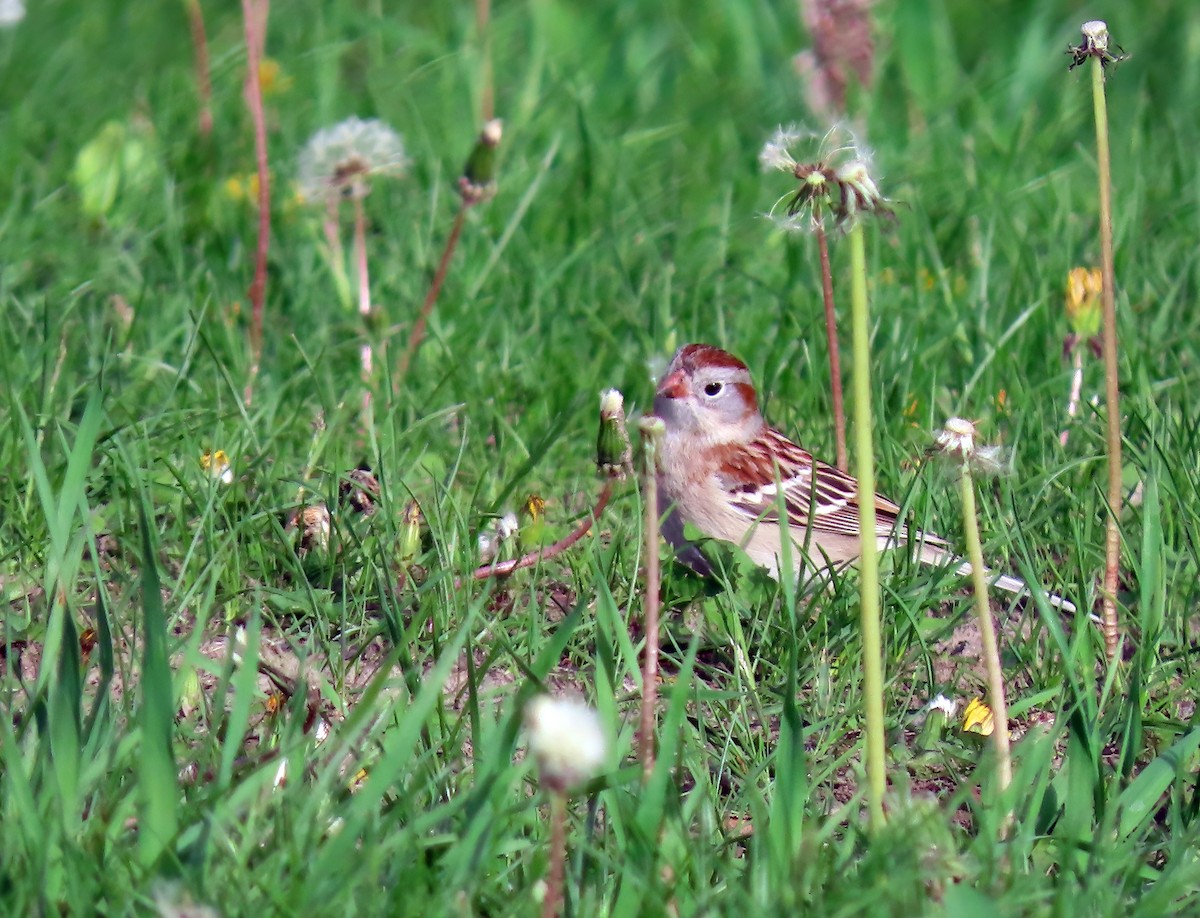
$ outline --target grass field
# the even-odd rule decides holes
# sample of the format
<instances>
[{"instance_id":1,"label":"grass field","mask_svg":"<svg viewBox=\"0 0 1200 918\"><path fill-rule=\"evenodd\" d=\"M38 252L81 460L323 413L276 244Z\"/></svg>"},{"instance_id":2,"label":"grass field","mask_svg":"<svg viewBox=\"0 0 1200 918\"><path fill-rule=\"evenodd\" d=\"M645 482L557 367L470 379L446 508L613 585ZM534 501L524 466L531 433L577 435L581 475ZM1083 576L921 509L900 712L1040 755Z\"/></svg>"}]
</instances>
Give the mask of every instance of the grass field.
<instances>
[{"instance_id":1,"label":"grass field","mask_svg":"<svg viewBox=\"0 0 1200 918\"><path fill-rule=\"evenodd\" d=\"M987 440L1012 448L1014 472L980 490L984 550L995 566L1074 599L1075 616L1029 598L993 597L1014 727L1014 784L1000 793L985 739L960 729L962 707L985 688L965 582L894 551L883 566L889 797L884 830L867 832L857 577L849 571L826 590L784 590L727 545L706 545L720 572L712 583L666 565L658 768L645 784L632 752L639 700L643 558L638 487L624 483L590 535L569 551L503 580L466 580L501 513L517 511L523 530L500 557L566 534L593 505L598 393L617 386L634 414L650 409L653 375L685 341L719 343L750 365L770 420L821 456L834 456L816 248L764 219L789 180L758 170L758 149L780 123L823 125L808 109L791 58L809 43L793 4L497 2L490 25L497 113L505 122L495 199L472 208L420 351L403 379L395 371L459 205L454 183L480 129L482 56L472 3L274 4L265 52L278 66L265 90L273 211L262 369L245 405L257 209L246 192L256 164L241 19L235 6L204 3L213 87L211 137L201 136L186 5L29 0L25 20L0 32L0 656L0 912L7 914L536 914L548 860L547 800L523 751L521 707L536 692L582 691L612 737L607 766L571 802L565 896L571 914L1023 914L1157 915L1200 911L1196 607L1200 599L1200 315L1198 311L1200 19L1185 3L1126 4L877 2L872 88L852 91L849 112L870 145L897 219L868 227L878 485L920 527L961 539L957 488L924 455L947 416L974 417ZM1064 290L1071 267L1098 265L1095 140L1088 78L1063 53L1084 20L1101 16L1131 56L1109 76L1124 445L1122 663L1109 669L1096 626L1106 513L1102 363L1086 356L1081 415L1069 421ZM408 175L375 182L365 204L377 369L367 415L358 361L367 333L333 265L319 209L296 198L297 156L312 133L351 116L383 119L405 137ZM361 513L340 493L359 467L379 480L373 514ZM329 537L302 539L292 516L325 504ZM926 722L926 704L944 692L961 713L941 732ZM833 239L834 286L847 304L846 250ZM231 461L228 485L200 462L220 449ZM409 506L424 516L414 560Z\"/></svg>"}]
</instances>

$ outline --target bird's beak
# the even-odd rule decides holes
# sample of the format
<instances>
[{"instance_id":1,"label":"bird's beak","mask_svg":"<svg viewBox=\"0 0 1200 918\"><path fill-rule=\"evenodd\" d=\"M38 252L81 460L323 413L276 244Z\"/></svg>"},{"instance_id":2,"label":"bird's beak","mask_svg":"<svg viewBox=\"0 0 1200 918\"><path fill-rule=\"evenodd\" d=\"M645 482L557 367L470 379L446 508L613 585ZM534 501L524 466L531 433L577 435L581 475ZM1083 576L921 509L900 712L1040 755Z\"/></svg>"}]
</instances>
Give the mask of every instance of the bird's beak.
<instances>
[{"instance_id":1,"label":"bird's beak","mask_svg":"<svg viewBox=\"0 0 1200 918\"><path fill-rule=\"evenodd\" d=\"M677 369L666 376L660 383L657 390L657 395L661 397L676 399L684 398L688 393L688 387L687 378L683 371Z\"/></svg>"}]
</instances>

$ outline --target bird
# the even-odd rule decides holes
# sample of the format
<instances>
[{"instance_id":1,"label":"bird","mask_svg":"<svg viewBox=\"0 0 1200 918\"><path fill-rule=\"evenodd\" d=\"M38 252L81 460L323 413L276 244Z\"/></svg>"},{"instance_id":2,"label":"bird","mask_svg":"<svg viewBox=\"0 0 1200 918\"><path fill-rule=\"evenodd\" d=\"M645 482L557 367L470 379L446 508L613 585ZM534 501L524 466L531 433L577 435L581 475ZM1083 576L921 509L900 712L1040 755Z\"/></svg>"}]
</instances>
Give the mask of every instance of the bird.
<instances>
[{"instance_id":1,"label":"bird","mask_svg":"<svg viewBox=\"0 0 1200 918\"><path fill-rule=\"evenodd\" d=\"M731 353L710 344L690 343L679 348L658 384L653 409L665 427L658 457L656 479L663 534L681 562L707 577L712 567L698 548L684 537L684 524L690 523L706 536L738 545L775 579L779 580L784 530L792 542L790 553L797 578L807 569L825 570L852 563L861 554L860 492L856 478L822 461L769 424L761 414L748 366ZM921 562L941 566L956 564L959 575L970 575L971 565L957 556L945 538L901 525L899 505L877 494L875 541L880 550L915 541ZM995 587L1017 594L1030 592L1028 585L1017 577L989 572ZM1073 603L1049 593L1050 603L1073 612ZM787 519L779 518L782 505Z\"/></svg>"}]
</instances>

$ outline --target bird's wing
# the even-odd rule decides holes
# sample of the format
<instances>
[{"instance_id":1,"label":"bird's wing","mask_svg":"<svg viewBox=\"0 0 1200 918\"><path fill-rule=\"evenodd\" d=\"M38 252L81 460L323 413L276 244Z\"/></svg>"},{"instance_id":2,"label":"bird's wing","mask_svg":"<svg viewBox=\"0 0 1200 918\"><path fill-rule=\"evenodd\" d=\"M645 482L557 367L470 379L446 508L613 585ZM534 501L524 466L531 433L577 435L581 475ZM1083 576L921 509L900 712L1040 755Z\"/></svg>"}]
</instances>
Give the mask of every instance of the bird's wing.
<instances>
[{"instance_id":1,"label":"bird's wing","mask_svg":"<svg viewBox=\"0 0 1200 918\"><path fill-rule=\"evenodd\" d=\"M731 505L755 521L779 522L780 488L790 527L858 538L860 531L858 483L855 478L821 461L773 429L768 428L742 454L742 460L718 476L719 483L730 495ZM876 495L876 535L885 538L894 535L900 507L885 497ZM898 536L904 539L905 533L902 526Z\"/></svg>"}]
</instances>

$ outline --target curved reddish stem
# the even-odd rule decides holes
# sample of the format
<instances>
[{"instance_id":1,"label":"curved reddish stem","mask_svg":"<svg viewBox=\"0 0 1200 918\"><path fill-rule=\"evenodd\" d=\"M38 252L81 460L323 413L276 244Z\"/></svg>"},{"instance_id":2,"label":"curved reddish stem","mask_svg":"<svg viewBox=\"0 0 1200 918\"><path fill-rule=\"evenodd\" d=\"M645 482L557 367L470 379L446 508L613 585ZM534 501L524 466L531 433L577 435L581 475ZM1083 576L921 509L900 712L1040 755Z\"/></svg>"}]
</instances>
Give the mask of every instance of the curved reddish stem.
<instances>
[{"instance_id":1,"label":"curved reddish stem","mask_svg":"<svg viewBox=\"0 0 1200 918\"><path fill-rule=\"evenodd\" d=\"M506 576L518 570L533 566L542 561L555 557L571 547L586 535L609 503L612 495L612 481L606 481L590 514L583 519L575 530L562 539L548 547L532 552L520 558L497 564L481 566L470 574L471 579L484 580L498 576ZM456 588L461 586L464 578L458 578L455 582Z\"/></svg>"}]
</instances>

